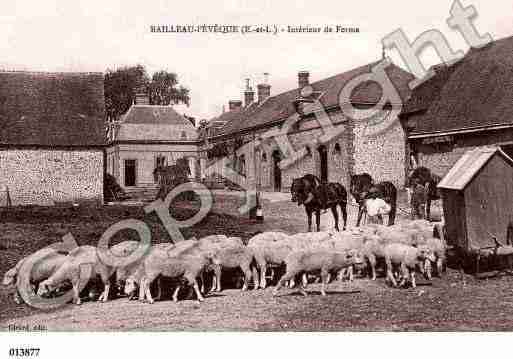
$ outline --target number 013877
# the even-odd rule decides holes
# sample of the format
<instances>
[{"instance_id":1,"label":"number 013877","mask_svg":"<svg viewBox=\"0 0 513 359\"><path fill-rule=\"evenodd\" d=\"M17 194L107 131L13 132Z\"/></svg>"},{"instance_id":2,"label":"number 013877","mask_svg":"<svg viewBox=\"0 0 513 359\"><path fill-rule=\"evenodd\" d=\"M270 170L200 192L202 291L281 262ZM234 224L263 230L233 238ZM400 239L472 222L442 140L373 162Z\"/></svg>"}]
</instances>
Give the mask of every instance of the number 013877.
<instances>
[{"instance_id":1,"label":"number 013877","mask_svg":"<svg viewBox=\"0 0 513 359\"><path fill-rule=\"evenodd\" d=\"M40 352L40 348L10 348L9 351L9 357L38 357Z\"/></svg>"}]
</instances>

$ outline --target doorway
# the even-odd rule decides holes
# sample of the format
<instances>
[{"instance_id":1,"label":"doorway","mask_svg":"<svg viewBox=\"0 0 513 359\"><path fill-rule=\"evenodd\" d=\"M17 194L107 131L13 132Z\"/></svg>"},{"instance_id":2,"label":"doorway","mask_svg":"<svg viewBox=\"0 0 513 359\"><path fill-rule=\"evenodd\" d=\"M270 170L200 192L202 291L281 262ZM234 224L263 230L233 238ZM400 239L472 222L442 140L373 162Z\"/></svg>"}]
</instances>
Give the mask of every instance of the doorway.
<instances>
[{"instance_id":1,"label":"doorway","mask_svg":"<svg viewBox=\"0 0 513 359\"><path fill-rule=\"evenodd\" d=\"M321 182L328 182L328 152L326 146L322 145L318 147L318 149L320 160L320 178Z\"/></svg>"},{"instance_id":2,"label":"doorway","mask_svg":"<svg viewBox=\"0 0 513 359\"><path fill-rule=\"evenodd\" d=\"M135 186L136 184L136 160L132 159L128 159L124 160L124 183L125 187Z\"/></svg>"},{"instance_id":3,"label":"doorway","mask_svg":"<svg viewBox=\"0 0 513 359\"><path fill-rule=\"evenodd\" d=\"M282 178L281 169L279 166L279 164L281 160L281 154L279 150L275 150L272 154L273 160L273 165L274 191L276 191L280 192L281 190L282 182Z\"/></svg>"}]
</instances>

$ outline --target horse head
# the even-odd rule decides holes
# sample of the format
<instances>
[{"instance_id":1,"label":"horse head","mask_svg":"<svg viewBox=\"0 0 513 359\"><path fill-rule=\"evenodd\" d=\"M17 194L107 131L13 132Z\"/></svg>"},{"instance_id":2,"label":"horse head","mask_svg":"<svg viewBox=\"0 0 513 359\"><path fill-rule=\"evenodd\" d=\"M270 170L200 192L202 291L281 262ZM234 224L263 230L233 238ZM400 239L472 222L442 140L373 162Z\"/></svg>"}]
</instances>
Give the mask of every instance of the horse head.
<instances>
[{"instance_id":1,"label":"horse head","mask_svg":"<svg viewBox=\"0 0 513 359\"><path fill-rule=\"evenodd\" d=\"M305 198L306 200L305 191L305 186L303 182L302 178L295 178L292 180L291 191L291 198L292 202L297 202L299 206L304 203Z\"/></svg>"},{"instance_id":2,"label":"horse head","mask_svg":"<svg viewBox=\"0 0 513 359\"><path fill-rule=\"evenodd\" d=\"M374 182L371 175L367 173L361 173L363 174L352 175L350 179L350 193L359 204L366 196L372 186Z\"/></svg>"},{"instance_id":3,"label":"horse head","mask_svg":"<svg viewBox=\"0 0 513 359\"><path fill-rule=\"evenodd\" d=\"M292 186L291 185L292 201L297 202L299 206L303 204L307 204L309 202L313 199L313 191L318 185L318 179L314 175L308 174L300 178L293 179Z\"/></svg>"}]
</instances>

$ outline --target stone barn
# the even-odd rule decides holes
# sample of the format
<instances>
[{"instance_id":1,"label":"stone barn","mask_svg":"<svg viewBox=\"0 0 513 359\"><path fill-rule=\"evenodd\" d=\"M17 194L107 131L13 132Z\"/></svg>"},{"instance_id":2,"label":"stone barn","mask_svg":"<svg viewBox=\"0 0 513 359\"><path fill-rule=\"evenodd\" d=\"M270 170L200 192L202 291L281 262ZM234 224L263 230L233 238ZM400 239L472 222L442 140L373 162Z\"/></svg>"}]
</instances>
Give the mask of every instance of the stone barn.
<instances>
[{"instance_id":1,"label":"stone barn","mask_svg":"<svg viewBox=\"0 0 513 359\"><path fill-rule=\"evenodd\" d=\"M104 148L106 142L105 131L105 114L103 73L64 73L0 72L0 187L4 193L0 194L0 198L6 198L6 188L13 205L52 205L61 203L90 202L99 204L103 203Z\"/></svg>"},{"instance_id":2,"label":"stone barn","mask_svg":"<svg viewBox=\"0 0 513 359\"><path fill-rule=\"evenodd\" d=\"M368 172L378 181L391 181L400 188L405 185L405 136L397 117L397 111L410 94L408 83L414 78L411 74L390 63L384 68L385 76L398 93L398 99L394 102L386 101L373 118L363 119L360 114L379 103L383 93L377 81L366 81L354 89L350 98L351 111L343 111L342 107L350 103L340 104L339 95L344 87L360 76L371 76L374 67L386 64L381 60L316 81L310 81L310 73L302 70L298 74L296 88L275 95L271 95L271 85L265 81L257 85L256 93L247 81L243 104L241 100L229 100L229 110L209 122L225 124L210 135L201 139L201 149L207 153L207 176L224 175L223 168L218 167L221 158L228 158L230 165L241 177L242 186L251 189L257 186L266 191L289 191L293 179L309 173L317 175L321 180L341 183L348 188L350 176L357 173ZM272 131L279 132L285 130L290 146L296 151L306 150L306 155L293 163L282 168L280 163L290 155L280 145L276 136L267 140L259 140ZM327 122L332 125L338 135L323 143L319 141L326 133L322 124ZM375 131L374 123L384 124L382 131ZM306 111L310 103L321 111ZM301 90L308 87L311 93L303 96ZM291 121L292 125L284 130L285 123ZM260 146L252 147L251 142L258 142Z\"/></svg>"},{"instance_id":3,"label":"stone barn","mask_svg":"<svg viewBox=\"0 0 513 359\"><path fill-rule=\"evenodd\" d=\"M471 48L461 60L450 65L442 64L433 67L434 75L413 89L409 100L403 108L400 118L407 137L407 147L410 169L417 165L427 167L440 176L445 175L461 156L469 150L482 146L498 146L511 157L513 153L513 105L511 101L513 94L513 36L489 43L482 48Z\"/></svg>"},{"instance_id":4,"label":"stone barn","mask_svg":"<svg viewBox=\"0 0 513 359\"><path fill-rule=\"evenodd\" d=\"M494 246L493 235L503 245L507 244L507 231L508 225L513 219L513 160L497 147L481 147L466 152L449 171L438 185L442 195L446 230L448 243L460 249L471 252L483 248Z\"/></svg>"}]
</instances>

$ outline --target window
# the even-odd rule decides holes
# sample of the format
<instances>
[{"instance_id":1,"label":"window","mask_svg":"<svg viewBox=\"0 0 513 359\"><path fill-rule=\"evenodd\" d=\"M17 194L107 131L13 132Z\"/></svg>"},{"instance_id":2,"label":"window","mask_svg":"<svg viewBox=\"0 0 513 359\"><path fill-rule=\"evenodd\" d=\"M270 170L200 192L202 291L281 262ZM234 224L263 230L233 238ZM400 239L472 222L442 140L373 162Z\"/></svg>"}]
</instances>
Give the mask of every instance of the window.
<instances>
[{"instance_id":1,"label":"window","mask_svg":"<svg viewBox=\"0 0 513 359\"><path fill-rule=\"evenodd\" d=\"M187 137L186 131L182 131L181 134L181 139L186 139Z\"/></svg>"},{"instance_id":2,"label":"window","mask_svg":"<svg viewBox=\"0 0 513 359\"><path fill-rule=\"evenodd\" d=\"M341 152L341 148L339 143L335 143L334 149L334 153L336 154L340 154Z\"/></svg>"}]
</instances>

